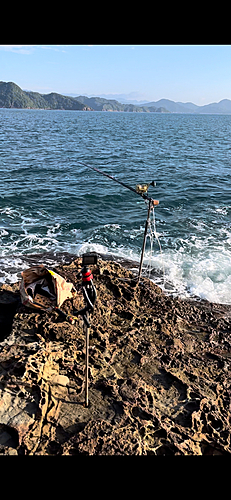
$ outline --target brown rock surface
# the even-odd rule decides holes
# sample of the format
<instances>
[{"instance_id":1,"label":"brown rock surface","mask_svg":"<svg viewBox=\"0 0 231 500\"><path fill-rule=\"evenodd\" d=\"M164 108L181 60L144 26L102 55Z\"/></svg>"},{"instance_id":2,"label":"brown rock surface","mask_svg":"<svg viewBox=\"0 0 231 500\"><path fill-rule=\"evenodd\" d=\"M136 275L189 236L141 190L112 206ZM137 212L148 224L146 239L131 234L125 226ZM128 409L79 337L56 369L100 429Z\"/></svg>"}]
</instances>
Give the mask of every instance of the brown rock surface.
<instances>
[{"instance_id":1,"label":"brown rock surface","mask_svg":"<svg viewBox=\"0 0 231 500\"><path fill-rule=\"evenodd\" d=\"M84 378L85 342L81 316L74 326L62 320L56 313L35 312L20 305L18 284L1 286L0 295L0 454L95 455L224 455L231 453L230 434L230 387L231 307L202 301L174 299L166 295L152 282L144 277L138 287L133 273L116 262L99 259L98 266L92 268L98 296L91 321L89 359L90 366L89 387L89 408L84 407ZM81 259L76 259L70 264L57 266L56 271L73 283L79 291L76 297L64 303L63 309L72 313L83 306L80 280L75 277L80 268Z\"/></svg>"}]
</instances>

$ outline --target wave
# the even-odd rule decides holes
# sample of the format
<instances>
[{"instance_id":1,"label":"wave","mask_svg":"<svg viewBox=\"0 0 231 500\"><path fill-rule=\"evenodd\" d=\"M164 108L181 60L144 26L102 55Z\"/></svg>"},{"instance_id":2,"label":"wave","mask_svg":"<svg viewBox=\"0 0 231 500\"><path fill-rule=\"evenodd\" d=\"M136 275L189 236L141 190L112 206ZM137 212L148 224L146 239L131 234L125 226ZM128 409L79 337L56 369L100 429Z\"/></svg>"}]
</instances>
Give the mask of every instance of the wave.
<instances>
[{"instance_id":1,"label":"wave","mask_svg":"<svg viewBox=\"0 0 231 500\"><path fill-rule=\"evenodd\" d=\"M154 282L160 286L165 293L174 296L179 296L183 298L188 298L192 297L200 299L204 299L216 303L231 304L230 292L231 282L231 267L229 255L220 255L212 254L206 258L203 257L194 259L183 253L165 252L161 255L157 253L152 256L150 266L150 254L146 252L144 260L143 274L150 277ZM8 256L0 258L0 283L10 283L18 281L21 271L27 267L30 262L38 262L54 266L59 263L62 255L66 254L74 256L79 256L87 252L95 252L102 255L107 254L119 259L132 261L134 265L134 270L137 270L140 257L140 253L133 249L120 245L120 247L114 248L94 242L84 242L71 246L57 247L52 251L44 251L44 247L36 254L24 254L20 256Z\"/></svg>"},{"instance_id":2,"label":"wave","mask_svg":"<svg viewBox=\"0 0 231 500\"><path fill-rule=\"evenodd\" d=\"M131 227L124 224L109 223L100 225L94 228L78 228L75 223L69 224L61 220L52 221L44 211L35 219L29 214L19 208L5 207L0 213L8 219L8 224L0 226L0 240L1 244L0 259L0 283L6 283L14 282L19 279L21 270L27 267L28 257L41 255L46 261L46 254L49 261L55 265L61 260L56 258L58 254L66 253L78 256L86 252L96 252L100 254L111 254L113 257L133 261L135 269L140 259L140 250L145 226ZM167 231L156 233L162 244L162 253L155 239L152 254L148 238L144 261L144 273L149 269L150 278L167 293L175 296L188 297L196 297L218 303L231 304L230 288L231 284L231 230L227 227L219 227L220 241L217 237L217 233L209 234L206 222L191 219L191 230L196 230L186 238L173 236ZM40 225L44 219L44 226Z\"/></svg>"}]
</instances>

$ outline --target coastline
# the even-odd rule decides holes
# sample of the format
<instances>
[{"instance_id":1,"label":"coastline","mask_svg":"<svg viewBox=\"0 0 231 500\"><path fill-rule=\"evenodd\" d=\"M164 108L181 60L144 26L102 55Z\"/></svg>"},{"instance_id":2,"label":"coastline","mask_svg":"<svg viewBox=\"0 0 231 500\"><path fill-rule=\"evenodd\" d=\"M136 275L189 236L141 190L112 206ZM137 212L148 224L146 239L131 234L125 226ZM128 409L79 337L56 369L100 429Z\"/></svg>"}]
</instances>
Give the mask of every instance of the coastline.
<instances>
[{"instance_id":1,"label":"coastline","mask_svg":"<svg viewBox=\"0 0 231 500\"><path fill-rule=\"evenodd\" d=\"M0 395L2 402L0 410L0 454L91 455L216 455L231 454L229 417L230 389L231 306L216 304L203 300L173 298L164 294L160 288L147 278L142 278L139 287L131 269L135 262L101 254L97 265L92 269L98 296L91 322L89 358L90 369L89 386L89 408L84 408L84 338L81 318L73 325L63 321L54 313L38 313L21 305L17 282L12 285L4 284L0 287L0 318L1 328L0 351ZM82 259L60 253L60 261L54 269L78 288L79 283L76 277ZM63 303L63 310L71 312L81 307L82 294L78 293L76 298Z\"/></svg>"}]
</instances>

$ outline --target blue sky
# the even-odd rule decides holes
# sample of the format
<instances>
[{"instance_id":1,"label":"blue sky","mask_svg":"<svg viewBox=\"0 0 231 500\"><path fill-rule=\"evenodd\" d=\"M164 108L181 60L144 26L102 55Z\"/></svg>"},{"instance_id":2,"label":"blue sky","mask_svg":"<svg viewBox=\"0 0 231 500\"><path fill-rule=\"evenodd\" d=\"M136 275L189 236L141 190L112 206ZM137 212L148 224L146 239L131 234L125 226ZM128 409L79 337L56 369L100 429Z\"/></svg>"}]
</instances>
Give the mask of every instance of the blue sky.
<instances>
[{"instance_id":1,"label":"blue sky","mask_svg":"<svg viewBox=\"0 0 231 500\"><path fill-rule=\"evenodd\" d=\"M231 100L231 45L61 45L0 45L0 81L13 81L25 90L31 90L43 93L56 92L64 94L87 95L105 95L120 94L129 99L156 101L162 98L185 102L190 101L200 105L219 101L226 98Z\"/></svg>"}]
</instances>

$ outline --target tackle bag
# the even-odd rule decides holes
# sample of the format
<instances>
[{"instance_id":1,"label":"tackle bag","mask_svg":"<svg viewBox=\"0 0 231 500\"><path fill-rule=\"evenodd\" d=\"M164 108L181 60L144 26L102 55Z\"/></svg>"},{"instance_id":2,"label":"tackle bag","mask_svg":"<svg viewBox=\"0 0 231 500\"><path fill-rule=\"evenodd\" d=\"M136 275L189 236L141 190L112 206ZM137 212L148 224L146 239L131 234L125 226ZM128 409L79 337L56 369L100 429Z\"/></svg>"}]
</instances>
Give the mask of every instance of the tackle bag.
<instances>
[{"instance_id":1,"label":"tackle bag","mask_svg":"<svg viewBox=\"0 0 231 500\"><path fill-rule=\"evenodd\" d=\"M37 309L42 309L52 307L60 307L67 298L72 298L72 288L74 288L73 284L68 282L58 274L42 265L36 265L25 270L21 273L22 277L20 284L20 294L23 305Z\"/></svg>"}]
</instances>

